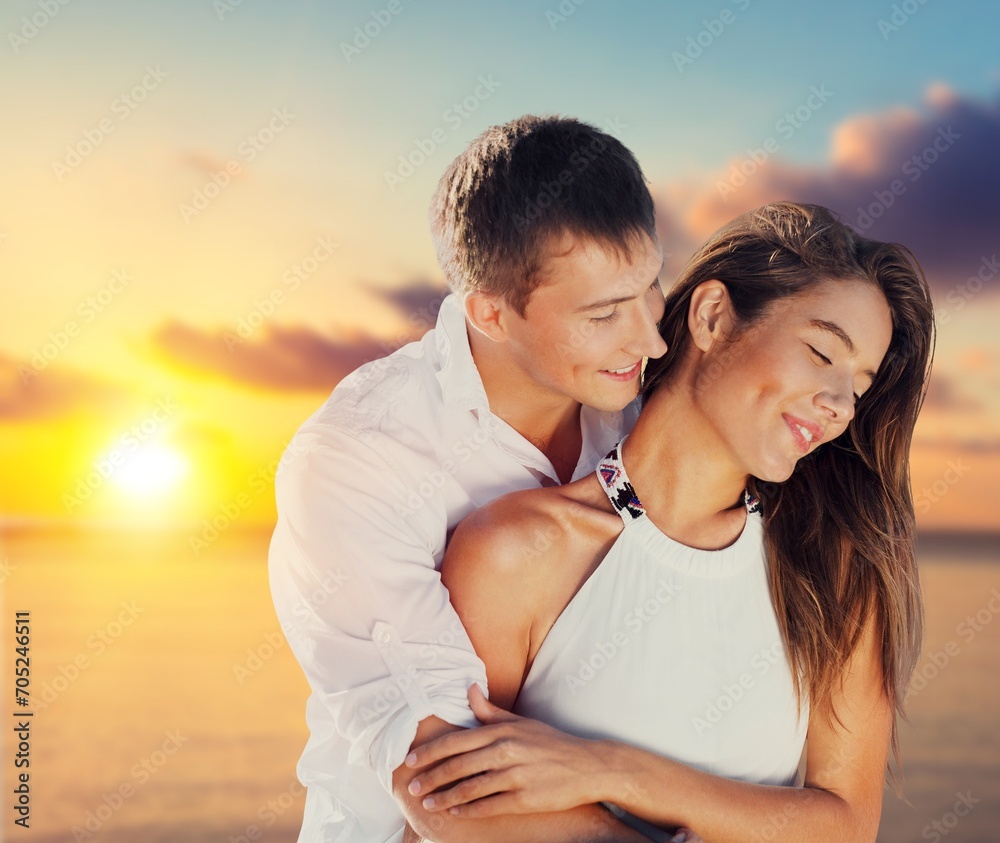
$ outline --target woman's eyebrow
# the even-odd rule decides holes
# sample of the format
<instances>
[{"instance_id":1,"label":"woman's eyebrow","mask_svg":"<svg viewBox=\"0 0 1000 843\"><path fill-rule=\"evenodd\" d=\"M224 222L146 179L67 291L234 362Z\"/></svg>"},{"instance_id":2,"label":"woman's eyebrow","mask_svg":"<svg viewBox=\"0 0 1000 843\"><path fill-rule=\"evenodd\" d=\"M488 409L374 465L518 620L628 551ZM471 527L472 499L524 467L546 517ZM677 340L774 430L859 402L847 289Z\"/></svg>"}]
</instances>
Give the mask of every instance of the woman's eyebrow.
<instances>
[{"instance_id":1,"label":"woman's eyebrow","mask_svg":"<svg viewBox=\"0 0 1000 843\"><path fill-rule=\"evenodd\" d=\"M816 319L811 319L809 325L832 334L842 341L850 354L856 354L857 350L855 345L851 338L844 329L837 324L826 320Z\"/></svg>"}]
</instances>

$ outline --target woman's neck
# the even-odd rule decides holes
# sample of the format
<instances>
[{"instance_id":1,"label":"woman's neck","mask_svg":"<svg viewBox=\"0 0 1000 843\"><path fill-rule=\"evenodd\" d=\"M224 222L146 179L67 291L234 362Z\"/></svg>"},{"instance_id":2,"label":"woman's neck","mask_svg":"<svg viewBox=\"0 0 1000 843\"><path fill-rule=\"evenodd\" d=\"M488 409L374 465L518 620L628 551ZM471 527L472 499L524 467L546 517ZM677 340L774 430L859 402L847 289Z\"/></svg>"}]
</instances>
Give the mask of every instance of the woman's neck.
<instances>
[{"instance_id":1,"label":"woman's neck","mask_svg":"<svg viewBox=\"0 0 1000 843\"><path fill-rule=\"evenodd\" d=\"M622 458L627 472L650 520L666 534L686 545L711 549L726 546L737 538L745 520L742 494L747 480L706 417L699 411L692 392L683 381L670 385L662 385L648 400L623 449Z\"/></svg>"}]
</instances>

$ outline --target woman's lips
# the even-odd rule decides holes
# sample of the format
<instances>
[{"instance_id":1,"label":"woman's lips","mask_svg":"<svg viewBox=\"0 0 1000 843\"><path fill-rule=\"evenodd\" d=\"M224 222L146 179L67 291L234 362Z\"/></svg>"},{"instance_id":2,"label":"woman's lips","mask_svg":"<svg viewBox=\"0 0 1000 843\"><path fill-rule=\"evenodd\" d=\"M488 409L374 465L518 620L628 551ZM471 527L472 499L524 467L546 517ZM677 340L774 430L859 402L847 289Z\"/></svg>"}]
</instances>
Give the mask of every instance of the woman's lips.
<instances>
[{"instance_id":1,"label":"woman's lips","mask_svg":"<svg viewBox=\"0 0 1000 843\"><path fill-rule=\"evenodd\" d=\"M821 439L823 434L822 428L817 423L786 414L782 415L791 432L793 439L800 450L803 454L808 453L811 447Z\"/></svg>"}]
</instances>

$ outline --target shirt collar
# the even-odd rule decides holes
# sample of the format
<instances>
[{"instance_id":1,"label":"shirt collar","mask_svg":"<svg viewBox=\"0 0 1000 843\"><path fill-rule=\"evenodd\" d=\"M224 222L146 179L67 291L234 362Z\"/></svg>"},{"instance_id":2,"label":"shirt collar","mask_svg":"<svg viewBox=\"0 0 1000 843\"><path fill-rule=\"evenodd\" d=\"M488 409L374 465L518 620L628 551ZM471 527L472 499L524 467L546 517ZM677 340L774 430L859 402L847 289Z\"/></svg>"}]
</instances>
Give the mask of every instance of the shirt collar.
<instances>
[{"instance_id":1,"label":"shirt collar","mask_svg":"<svg viewBox=\"0 0 1000 843\"><path fill-rule=\"evenodd\" d=\"M434 332L434 339L438 366L437 377L445 404L459 410L476 411L481 423L492 416L486 391L473 358L469 341L465 314L459 297L452 292L442 301ZM580 418L583 439L580 460L573 480L590 473L600 458L604 456L634 424L639 411L639 398L621 411L609 413L600 411L585 405L581 407ZM523 460L555 479L554 468L537 448L510 429L511 437L506 438Z\"/></svg>"},{"instance_id":2,"label":"shirt collar","mask_svg":"<svg viewBox=\"0 0 1000 843\"><path fill-rule=\"evenodd\" d=\"M459 409L476 410L488 410L489 404L482 380L474 361L468 337L466 319L459 297L452 293L443 300L440 308L435 329L435 341L439 364L437 375L445 404Z\"/></svg>"}]
</instances>

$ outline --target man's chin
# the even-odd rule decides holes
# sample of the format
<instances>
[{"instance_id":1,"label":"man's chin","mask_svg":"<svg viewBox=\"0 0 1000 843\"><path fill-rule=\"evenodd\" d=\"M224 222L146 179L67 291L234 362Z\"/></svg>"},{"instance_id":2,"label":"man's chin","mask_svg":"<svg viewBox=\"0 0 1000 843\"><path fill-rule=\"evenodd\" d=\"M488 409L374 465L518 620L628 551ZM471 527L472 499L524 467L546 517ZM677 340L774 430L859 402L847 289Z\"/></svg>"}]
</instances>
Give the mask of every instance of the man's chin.
<instances>
[{"instance_id":1,"label":"man's chin","mask_svg":"<svg viewBox=\"0 0 1000 843\"><path fill-rule=\"evenodd\" d=\"M588 400L582 400L580 403L600 412L609 413L616 413L623 410L634 401L638 394L637 390L629 398L625 399L618 397L611 398L607 397L588 396Z\"/></svg>"}]
</instances>

